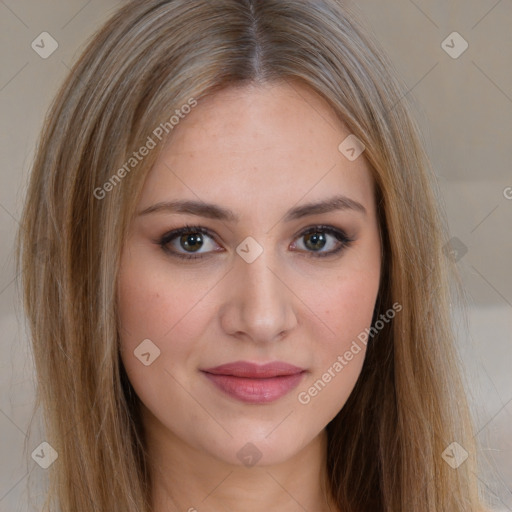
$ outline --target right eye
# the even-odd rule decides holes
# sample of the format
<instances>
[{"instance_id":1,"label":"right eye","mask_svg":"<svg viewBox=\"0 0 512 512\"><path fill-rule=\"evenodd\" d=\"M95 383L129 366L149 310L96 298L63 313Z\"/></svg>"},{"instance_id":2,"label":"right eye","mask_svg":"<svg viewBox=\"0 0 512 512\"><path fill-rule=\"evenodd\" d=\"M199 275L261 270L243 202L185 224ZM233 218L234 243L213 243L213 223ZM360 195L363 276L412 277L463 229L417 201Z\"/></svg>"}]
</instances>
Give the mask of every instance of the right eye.
<instances>
[{"instance_id":1,"label":"right eye","mask_svg":"<svg viewBox=\"0 0 512 512\"><path fill-rule=\"evenodd\" d=\"M159 244L166 253L184 259L199 259L204 257L204 255L210 252L220 252L216 249L199 252L205 245L205 240L214 240L213 236L208 229L201 226L191 226L187 225L181 228L173 230L163 235L159 241ZM209 243L206 243L207 248Z\"/></svg>"}]
</instances>

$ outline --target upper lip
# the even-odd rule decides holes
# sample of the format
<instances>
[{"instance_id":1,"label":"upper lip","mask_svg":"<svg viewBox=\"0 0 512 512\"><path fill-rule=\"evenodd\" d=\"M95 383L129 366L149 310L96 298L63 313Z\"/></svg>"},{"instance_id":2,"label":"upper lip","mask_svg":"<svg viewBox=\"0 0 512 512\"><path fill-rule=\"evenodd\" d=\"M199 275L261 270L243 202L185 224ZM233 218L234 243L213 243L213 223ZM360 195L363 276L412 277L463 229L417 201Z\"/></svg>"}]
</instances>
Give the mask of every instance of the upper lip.
<instances>
[{"instance_id":1,"label":"upper lip","mask_svg":"<svg viewBox=\"0 0 512 512\"><path fill-rule=\"evenodd\" d=\"M280 376L284 376L293 375L305 371L305 369L283 362L277 361L264 364L242 361L235 361L218 366L201 370L204 372L216 375L224 375L249 378L270 378Z\"/></svg>"}]
</instances>

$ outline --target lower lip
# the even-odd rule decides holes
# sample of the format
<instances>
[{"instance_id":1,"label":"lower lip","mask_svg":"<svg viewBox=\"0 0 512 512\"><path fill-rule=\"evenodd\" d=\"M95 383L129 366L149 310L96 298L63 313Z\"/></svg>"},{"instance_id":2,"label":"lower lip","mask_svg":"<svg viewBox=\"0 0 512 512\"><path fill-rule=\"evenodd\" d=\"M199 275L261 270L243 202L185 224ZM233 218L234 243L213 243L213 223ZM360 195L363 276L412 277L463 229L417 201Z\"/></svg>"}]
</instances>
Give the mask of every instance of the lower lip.
<instances>
[{"instance_id":1,"label":"lower lip","mask_svg":"<svg viewBox=\"0 0 512 512\"><path fill-rule=\"evenodd\" d=\"M217 375L204 372L207 378L219 389L228 395L245 403L262 404L272 402L284 396L297 386L302 379L304 372L291 375L268 378L250 378L222 375Z\"/></svg>"}]
</instances>

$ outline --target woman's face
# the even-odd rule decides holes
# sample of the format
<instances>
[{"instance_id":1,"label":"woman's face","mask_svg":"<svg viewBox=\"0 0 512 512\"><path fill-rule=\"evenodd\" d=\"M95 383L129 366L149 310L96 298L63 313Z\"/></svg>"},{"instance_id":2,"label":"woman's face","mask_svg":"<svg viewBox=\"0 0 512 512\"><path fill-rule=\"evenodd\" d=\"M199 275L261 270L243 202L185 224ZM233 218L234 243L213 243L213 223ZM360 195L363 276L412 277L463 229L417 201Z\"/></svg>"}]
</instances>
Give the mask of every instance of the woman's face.
<instances>
[{"instance_id":1,"label":"woman's face","mask_svg":"<svg viewBox=\"0 0 512 512\"><path fill-rule=\"evenodd\" d=\"M312 442L344 405L359 376L366 350L357 337L370 326L380 281L380 243L372 177L363 154L354 160L347 141L339 150L339 145L350 135L324 101L303 85L269 85L226 90L201 102L175 126L172 139L149 174L122 255L119 288L121 355L130 381L143 404L143 419L149 436L172 447L183 446L232 464L275 464L288 460ZM202 228L177 235L165 235L186 225ZM179 208L169 203L188 202Z\"/></svg>"}]
</instances>

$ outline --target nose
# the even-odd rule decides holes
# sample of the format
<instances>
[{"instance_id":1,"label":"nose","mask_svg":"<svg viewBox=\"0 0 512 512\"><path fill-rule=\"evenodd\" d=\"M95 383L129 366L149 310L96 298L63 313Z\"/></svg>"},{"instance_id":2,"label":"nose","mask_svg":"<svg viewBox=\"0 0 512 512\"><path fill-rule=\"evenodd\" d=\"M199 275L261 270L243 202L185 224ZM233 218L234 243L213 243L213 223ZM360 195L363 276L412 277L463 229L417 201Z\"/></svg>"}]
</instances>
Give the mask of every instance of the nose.
<instances>
[{"instance_id":1,"label":"nose","mask_svg":"<svg viewBox=\"0 0 512 512\"><path fill-rule=\"evenodd\" d=\"M247 339L260 344L276 341L289 334L298 324L296 312L296 307L299 300L292 290L293 283L287 282L283 271L274 258L270 258L266 250L254 262L248 263L238 256L230 273L230 278L226 285L225 301L220 310L220 321L224 332L240 339Z\"/></svg>"}]
</instances>

